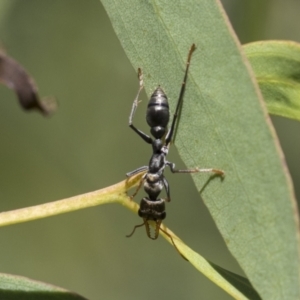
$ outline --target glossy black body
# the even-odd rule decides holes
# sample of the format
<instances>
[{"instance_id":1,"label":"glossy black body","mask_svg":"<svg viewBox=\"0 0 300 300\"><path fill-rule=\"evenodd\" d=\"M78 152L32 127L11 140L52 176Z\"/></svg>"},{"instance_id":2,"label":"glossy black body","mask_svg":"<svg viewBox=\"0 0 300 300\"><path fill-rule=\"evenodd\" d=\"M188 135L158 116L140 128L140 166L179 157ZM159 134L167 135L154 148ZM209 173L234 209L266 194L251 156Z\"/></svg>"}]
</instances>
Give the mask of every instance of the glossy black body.
<instances>
[{"instance_id":1,"label":"glossy black body","mask_svg":"<svg viewBox=\"0 0 300 300\"><path fill-rule=\"evenodd\" d=\"M170 162L166 159L171 141L174 135L176 124L182 105L191 57L195 49L194 43L189 52L183 81L181 87L174 115L169 129L167 129L170 117L169 106L167 96L159 85L152 94L148 103L146 115L146 120L149 126L152 137L146 134L134 126L132 121L139 102L138 98L140 93L143 88L143 76L140 68L138 71L140 86L138 93L133 103L132 109L129 118L129 126L146 142L152 145L152 155L147 166L143 166L133 171L126 174L129 177L141 172L145 172L136 191L132 196L132 198L136 195L142 184L148 196L143 198L140 204L140 208L138 212L139 216L143 218L143 223L135 226L132 232L128 237L130 237L138 227L145 226L148 237L152 239L157 239L160 230L166 234L171 240L174 246L180 253L175 244L171 235L165 230L161 228L161 221L166 218L165 205L165 201L170 201L170 190L168 182L163 174L166 166L170 167L171 172L176 173L212 172L219 175L223 175L223 171L216 169L201 169L197 168L193 169L179 170L175 170L175 164ZM155 225L155 232L153 236L150 233L150 226L149 221L153 221ZM164 199L159 196L164 188L166 191L167 197Z\"/></svg>"},{"instance_id":2,"label":"glossy black body","mask_svg":"<svg viewBox=\"0 0 300 300\"><path fill-rule=\"evenodd\" d=\"M182 104L185 87L191 56L196 46L192 45L189 53L184 77L171 126L168 131L167 128L170 117L169 105L167 97L162 88L159 85L152 94L148 103L146 115L146 120L149 126L152 137L139 130L133 125L132 120L138 105L138 99L140 92L143 88L143 84L142 73L140 69L138 70L140 82L140 88L132 108L129 119L129 125L143 140L152 145L152 154L148 166L144 166L126 174L129 177L142 171L146 171L136 191L132 197L135 196L142 184L148 196L141 200L140 208L138 212L139 216L143 218L144 223L134 228L145 225L148 237L152 239L157 239L162 220L166 217L165 206L165 201L170 201L170 190L168 182L164 175L164 170L167 165L173 173L178 172L189 173L198 172L198 169L186 170L175 170L175 164L167 161L166 157L168 153L170 143L173 136L178 115ZM156 222L155 231L155 235L151 237L148 220ZM158 197L164 188L168 197L165 199Z\"/></svg>"}]
</instances>

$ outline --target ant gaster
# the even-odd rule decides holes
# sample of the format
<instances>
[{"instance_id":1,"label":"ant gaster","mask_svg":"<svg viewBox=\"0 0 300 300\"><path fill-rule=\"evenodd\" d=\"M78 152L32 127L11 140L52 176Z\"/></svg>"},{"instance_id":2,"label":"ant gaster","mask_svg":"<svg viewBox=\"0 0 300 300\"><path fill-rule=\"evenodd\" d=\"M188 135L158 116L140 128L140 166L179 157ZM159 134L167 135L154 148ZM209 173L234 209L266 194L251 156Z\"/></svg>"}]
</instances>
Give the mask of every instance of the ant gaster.
<instances>
[{"instance_id":1,"label":"ant gaster","mask_svg":"<svg viewBox=\"0 0 300 300\"><path fill-rule=\"evenodd\" d=\"M139 216L143 218L143 223L135 226L132 233L126 237L132 236L136 228L140 227L145 225L147 236L154 240L158 238L159 230L165 233L171 240L177 251L181 254L175 244L171 235L161 228L161 221L166 218L165 205L165 201L171 201L169 185L163 173L166 166L170 167L171 173L186 173L209 172L219 175L225 174L222 170L214 169L201 169L197 168L193 169L179 170L175 169L175 164L168 161L166 159L171 141L174 134L176 123L182 104L189 67L192 55L196 48L194 43L190 49L187 60L184 78L182 83L180 92L170 129L167 132L167 128L170 114L167 96L159 85L153 93L149 101L146 116L146 120L151 129L150 131L154 139L135 127L132 122L135 113L139 102L138 98L143 88L143 77L141 69L138 69L139 82L140 86L136 97L133 103L132 109L129 118L129 126L146 142L152 145L153 152L148 166L143 166L125 175L130 177L141 172L145 172L135 192L130 198L133 198L144 183L144 189L148 196L143 198L140 204L140 208L138 212ZM155 232L153 237L150 233L149 221L155 221ZM168 198L164 199L158 197L164 187Z\"/></svg>"}]
</instances>

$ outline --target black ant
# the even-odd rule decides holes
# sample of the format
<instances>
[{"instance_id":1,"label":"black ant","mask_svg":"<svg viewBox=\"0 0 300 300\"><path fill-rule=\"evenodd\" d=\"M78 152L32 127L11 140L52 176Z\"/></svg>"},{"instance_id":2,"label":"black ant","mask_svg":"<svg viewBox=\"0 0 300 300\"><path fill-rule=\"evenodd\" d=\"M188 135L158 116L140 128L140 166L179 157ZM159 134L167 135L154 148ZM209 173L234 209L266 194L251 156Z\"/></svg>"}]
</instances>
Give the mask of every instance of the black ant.
<instances>
[{"instance_id":1,"label":"black ant","mask_svg":"<svg viewBox=\"0 0 300 300\"><path fill-rule=\"evenodd\" d=\"M145 225L147 236L154 240L158 238L159 230L165 233L171 240L177 251L181 254L175 244L171 235L161 228L161 221L166 218L165 205L165 201L170 202L170 191L168 182L163 173L166 166L170 167L171 173L186 173L209 172L219 175L225 174L222 170L214 169L201 169L197 168L193 169L179 170L175 169L175 164L166 160L170 144L175 130L176 122L182 104L189 67L192 55L196 48L194 43L190 48L187 60L185 73L175 111L170 129L167 132L167 128L170 114L167 96L159 85L153 93L149 101L146 116L146 120L151 129L150 131L154 139L137 128L131 123L139 102L138 98L143 88L143 77L141 69L138 69L139 84L140 86L136 97L133 103L132 109L129 118L129 125L143 140L152 145L153 153L148 166L143 166L125 175L130 177L141 172L146 171L141 180L136 191L131 197L132 199L144 183L144 189L148 196L143 198L140 204L140 208L138 212L139 216L143 218L143 223L135 226L132 233L126 237L131 237L137 228ZM151 236L150 231L149 221L155 221L155 231L154 236ZM159 198L159 195L164 187L168 198L165 199Z\"/></svg>"}]
</instances>

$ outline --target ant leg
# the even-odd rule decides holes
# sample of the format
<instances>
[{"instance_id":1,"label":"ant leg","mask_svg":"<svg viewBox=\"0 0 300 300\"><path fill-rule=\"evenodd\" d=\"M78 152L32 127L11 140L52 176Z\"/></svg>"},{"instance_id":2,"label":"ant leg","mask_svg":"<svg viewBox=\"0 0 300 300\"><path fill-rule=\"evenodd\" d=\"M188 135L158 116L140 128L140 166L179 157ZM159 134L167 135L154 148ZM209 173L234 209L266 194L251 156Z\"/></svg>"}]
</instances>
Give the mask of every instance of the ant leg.
<instances>
[{"instance_id":1,"label":"ant leg","mask_svg":"<svg viewBox=\"0 0 300 300\"><path fill-rule=\"evenodd\" d=\"M132 231L129 235L126 235L126 237L131 237L134 233L136 229L145 225L144 221L142 224L134 226L133 230Z\"/></svg>"},{"instance_id":2,"label":"ant leg","mask_svg":"<svg viewBox=\"0 0 300 300\"><path fill-rule=\"evenodd\" d=\"M147 166L144 166L140 167L130 172L126 173L126 177L128 177L128 178L139 173L143 172L148 170L150 168Z\"/></svg>"},{"instance_id":3,"label":"ant leg","mask_svg":"<svg viewBox=\"0 0 300 300\"><path fill-rule=\"evenodd\" d=\"M136 196L142 185L145 179L145 177L146 173L141 179L137 188L133 195L130 196L131 201L135 196Z\"/></svg>"},{"instance_id":4,"label":"ant leg","mask_svg":"<svg viewBox=\"0 0 300 300\"><path fill-rule=\"evenodd\" d=\"M148 143L151 144L152 142L152 141L151 137L147 135L143 132L135 127L132 123L133 118L137 108L139 102L138 98L139 98L140 93L144 87L143 82L143 76L142 72L140 68L138 68L139 87L139 89L135 99L134 100L130 114L129 119L129 127L131 128Z\"/></svg>"},{"instance_id":5,"label":"ant leg","mask_svg":"<svg viewBox=\"0 0 300 300\"><path fill-rule=\"evenodd\" d=\"M172 173L213 173L217 175L223 176L225 172L219 169L210 168L202 169L198 168L190 169L181 170L175 169L175 164L173 163L168 162L165 164L169 166Z\"/></svg>"},{"instance_id":6,"label":"ant leg","mask_svg":"<svg viewBox=\"0 0 300 300\"><path fill-rule=\"evenodd\" d=\"M202 169L197 168L198 172L201 173L213 173L217 175L223 176L226 173L223 170L217 169L212 168Z\"/></svg>"},{"instance_id":7,"label":"ant leg","mask_svg":"<svg viewBox=\"0 0 300 300\"><path fill-rule=\"evenodd\" d=\"M129 127L132 123L132 120L136 110L139 102L138 98L139 98L140 93L144 87L143 82L143 76L142 72L140 68L138 68L139 87L139 89L136 97L133 103L133 104L129 118Z\"/></svg>"},{"instance_id":8,"label":"ant leg","mask_svg":"<svg viewBox=\"0 0 300 300\"><path fill-rule=\"evenodd\" d=\"M159 230L160 230L169 237L174 247L181 256L181 257L187 261L189 260L180 252L175 243L171 235L166 231L160 227L159 226Z\"/></svg>"},{"instance_id":9,"label":"ant leg","mask_svg":"<svg viewBox=\"0 0 300 300\"><path fill-rule=\"evenodd\" d=\"M165 177L162 178L163 182L167 195L167 199L165 199L165 201L170 202L171 200L170 195L170 191L169 184Z\"/></svg>"},{"instance_id":10,"label":"ant leg","mask_svg":"<svg viewBox=\"0 0 300 300\"><path fill-rule=\"evenodd\" d=\"M186 68L184 78L182 83L180 92L175 112L173 116L173 118L171 126L165 138L165 145L167 145L171 142L175 127L177 118L179 114L180 109L182 105L185 89L188 73L189 68L191 59L193 53L196 48L195 44L192 44L192 45L189 52L186 64Z\"/></svg>"}]
</instances>

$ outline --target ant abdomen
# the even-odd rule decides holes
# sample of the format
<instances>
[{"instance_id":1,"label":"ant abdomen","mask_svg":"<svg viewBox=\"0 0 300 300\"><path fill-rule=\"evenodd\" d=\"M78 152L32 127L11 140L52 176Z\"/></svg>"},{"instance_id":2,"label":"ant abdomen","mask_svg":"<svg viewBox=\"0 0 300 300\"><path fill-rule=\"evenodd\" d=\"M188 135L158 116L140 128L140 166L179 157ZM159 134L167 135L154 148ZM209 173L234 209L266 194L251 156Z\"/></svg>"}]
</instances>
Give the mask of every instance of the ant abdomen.
<instances>
[{"instance_id":1,"label":"ant abdomen","mask_svg":"<svg viewBox=\"0 0 300 300\"><path fill-rule=\"evenodd\" d=\"M163 90L159 87L158 86L151 96L150 101L149 99L148 106L146 115L146 119L148 124L151 129L151 133L156 139L160 139L164 136L169 120L169 114L170 116L169 109L168 100L166 95Z\"/></svg>"}]
</instances>

